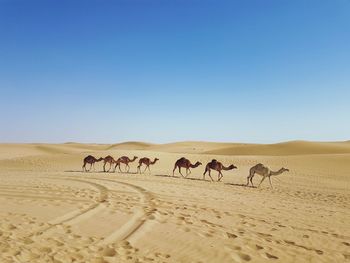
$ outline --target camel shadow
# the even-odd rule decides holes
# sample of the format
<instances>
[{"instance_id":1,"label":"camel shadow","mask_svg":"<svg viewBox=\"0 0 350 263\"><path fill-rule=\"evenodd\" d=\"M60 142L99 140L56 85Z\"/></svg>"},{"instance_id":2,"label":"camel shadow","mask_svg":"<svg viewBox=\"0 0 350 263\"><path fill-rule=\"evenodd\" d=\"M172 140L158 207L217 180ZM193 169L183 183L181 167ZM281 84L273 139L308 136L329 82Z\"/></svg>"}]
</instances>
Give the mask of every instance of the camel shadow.
<instances>
[{"instance_id":1,"label":"camel shadow","mask_svg":"<svg viewBox=\"0 0 350 263\"><path fill-rule=\"evenodd\" d=\"M110 174L126 174L126 172L124 172L120 173L120 172L109 171L103 172L105 171L87 171L87 172L79 170L66 170L63 172L68 173L76 173L91 174L95 173ZM137 174L135 173L127 173L130 174Z\"/></svg>"},{"instance_id":2,"label":"camel shadow","mask_svg":"<svg viewBox=\"0 0 350 263\"><path fill-rule=\"evenodd\" d=\"M226 185L236 186L250 188L258 188L255 186L249 186L251 185L247 186L246 184L242 184L230 183L223 183Z\"/></svg>"},{"instance_id":3,"label":"camel shadow","mask_svg":"<svg viewBox=\"0 0 350 263\"><path fill-rule=\"evenodd\" d=\"M173 178L180 179L191 180L195 181L208 182L212 182L209 180L204 179L189 177L185 177L173 175L159 174L152 174L152 176L162 177L167 178Z\"/></svg>"},{"instance_id":4,"label":"camel shadow","mask_svg":"<svg viewBox=\"0 0 350 263\"><path fill-rule=\"evenodd\" d=\"M86 172L81 170L66 170L63 172L68 173L75 173L92 174L96 173L109 174L140 174L137 172L123 172L111 171L107 172L101 171L90 171ZM218 181L213 181L205 179L196 178L190 177L183 177L174 175L158 174L149 174L152 176L168 178L184 179L188 180L205 182L209 183L216 182ZM224 185L239 186L239 187L252 188L258 188L255 186L250 186L252 185L247 186L246 184L226 183L224 183Z\"/></svg>"},{"instance_id":5,"label":"camel shadow","mask_svg":"<svg viewBox=\"0 0 350 263\"><path fill-rule=\"evenodd\" d=\"M84 173L88 174L91 173L89 174L96 173L106 173L102 171L87 171L87 172L80 170L66 170L63 172L68 173L82 173L86 174Z\"/></svg>"},{"instance_id":6,"label":"camel shadow","mask_svg":"<svg viewBox=\"0 0 350 263\"><path fill-rule=\"evenodd\" d=\"M197 181L208 182L212 182L208 180L203 179L205 180L202 179L190 177L185 177L182 179Z\"/></svg>"},{"instance_id":7,"label":"camel shadow","mask_svg":"<svg viewBox=\"0 0 350 263\"><path fill-rule=\"evenodd\" d=\"M152 174L150 175L159 177L172 178L179 178L181 177L171 175L159 174Z\"/></svg>"}]
</instances>

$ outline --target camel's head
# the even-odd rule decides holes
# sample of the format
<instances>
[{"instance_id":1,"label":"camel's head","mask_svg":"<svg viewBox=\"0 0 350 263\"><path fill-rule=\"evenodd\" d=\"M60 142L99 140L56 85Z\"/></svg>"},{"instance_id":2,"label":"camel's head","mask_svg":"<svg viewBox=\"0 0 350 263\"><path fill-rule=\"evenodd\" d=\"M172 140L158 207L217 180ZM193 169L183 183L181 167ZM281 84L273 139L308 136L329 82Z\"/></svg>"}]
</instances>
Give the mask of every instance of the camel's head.
<instances>
[{"instance_id":1,"label":"camel's head","mask_svg":"<svg viewBox=\"0 0 350 263\"><path fill-rule=\"evenodd\" d=\"M229 169L237 169L237 167L236 166L232 164L232 165L229 166Z\"/></svg>"},{"instance_id":2,"label":"camel's head","mask_svg":"<svg viewBox=\"0 0 350 263\"><path fill-rule=\"evenodd\" d=\"M132 157L136 160L138 157L136 156Z\"/></svg>"},{"instance_id":3,"label":"camel's head","mask_svg":"<svg viewBox=\"0 0 350 263\"><path fill-rule=\"evenodd\" d=\"M289 169L283 167L281 168L282 172L289 172Z\"/></svg>"},{"instance_id":4,"label":"camel's head","mask_svg":"<svg viewBox=\"0 0 350 263\"><path fill-rule=\"evenodd\" d=\"M100 157L101 158L97 159L97 162L104 160L104 158Z\"/></svg>"},{"instance_id":5,"label":"camel's head","mask_svg":"<svg viewBox=\"0 0 350 263\"><path fill-rule=\"evenodd\" d=\"M155 158L155 161L159 161L159 159L157 158Z\"/></svg>"},{"instance_id":6,"label":"camel's head","mask_svg":"<svg viewBox=\"0 0 350 263\"><path fill-rule=\"evenodd\" d=\"M202 163L198 161L197 161L195 165L197 166L202 165Z\"/></svg>"}]
</instances>

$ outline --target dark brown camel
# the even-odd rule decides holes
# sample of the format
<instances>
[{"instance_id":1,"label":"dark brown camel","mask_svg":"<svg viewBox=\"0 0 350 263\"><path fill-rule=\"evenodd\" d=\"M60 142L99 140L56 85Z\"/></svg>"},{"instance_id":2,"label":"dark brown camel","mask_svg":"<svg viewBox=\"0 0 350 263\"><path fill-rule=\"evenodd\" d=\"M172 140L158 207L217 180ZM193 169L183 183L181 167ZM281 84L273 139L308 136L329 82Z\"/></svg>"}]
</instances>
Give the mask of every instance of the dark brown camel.
<instances>
[{"instance_id":1,"label":"dark brown camel","mask_svg":"<svg viewBox=\"0 0 350 263\"><path fill-rule=\"evenodd\" d=\"M156 158L155 158L153 162L148 158L146 157L139 159L139 164L137 168L139 173L141 173L141 167L144 163L146 166L146 167L143 172L143 173L148 169L151 174L150 167L150 165L153 165L160 159Z\"/></svg>"},{"instance_id":2,"label":"dark brown camel","mask_svg":"<svg viewBox=\"0 0 350 263\"><path fill-rule=\"evenodd\" d=\"M133 159L130 159L130 158L126 156L121 156L123 157L118 158L118 160L114 162L116 163L114 170L115 172L117 165L118 167L120 172L122 172L120 167L121 163L125 164L127 169L126 172L128 173L130 169L129 163L132 162L133 162L139 157L135 156L134 155Z\"/></svg>"},{"instance_id":3,"label":"dark brown camel","mask_svg":"<svg viewBox=\"0 0 350 263\"><path fill-rule=\"evenodd\" d=\"M191 172L190 168L195 168L202 164L201 162L197 161L194 165L187 159L183 157L179 159L178 159L175 164L173 171L173 177L176 169L177 167L179 170L179 172L183 178L186 178ZM186 168L186 176L182 176L184 175L181 173L181 168Z\"/></svg>"},{"instance_id":4,"label":"dark brown camel","mask_svg":"<svg viewBox=\"0 0 350 263\"><path fill-rule=\"evenodd\" d=\"M211 170L215 170L218 171L218 181L220 181L223 177L222 170L228 170L237 169L237 167L233 165L233 164L227 167L225 167L222 163L217 161L217 160L214 159L206 165L205 171L203 174L203 180L205 180L205 176L207 172L212 181L214 181L213 180L210 173L211 173Z\"/></svg>"},{"instance_id":5,"label":"dark brown camel","mask_svg":"<svg viewBox=\"0 0 350 263\"><path fill-rule=\"evenodd\" d=\"M97 162L104 160L103 159L101 156L99 159L97 159L93 156L92 155L88 155L88 156L84 158L83 163L82 169L86 172L91 170L92 166L93 167L95 171L95 169L94 165L96 161ZM86 164L90 164L90 168L88 171L86 168Z\"/></svg>"},{"instance_id":6,"label":"dark brown camel","mask_svg":"<svg viewBox=\"0 0 350 263\"><path fill-rule=\"evenodd\" d=\"M115 159L111 156L109 155L105 157L104 160L104 164L103 169L105 173L106 171L106 169L105 168L107 163L109 163L109 168L107 172L109 172L113 164L116 163Z\"/></svg>"}]
</instances>

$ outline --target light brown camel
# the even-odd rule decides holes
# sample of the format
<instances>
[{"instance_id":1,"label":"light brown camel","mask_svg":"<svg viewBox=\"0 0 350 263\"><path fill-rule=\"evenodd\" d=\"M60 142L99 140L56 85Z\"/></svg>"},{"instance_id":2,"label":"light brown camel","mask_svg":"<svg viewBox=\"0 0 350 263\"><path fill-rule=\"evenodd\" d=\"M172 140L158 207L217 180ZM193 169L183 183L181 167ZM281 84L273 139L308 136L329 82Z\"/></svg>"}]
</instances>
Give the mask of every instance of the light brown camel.
<instances>
[{"instance_id":1,"label":"light brown camel","mask_svg":"<svg viewBox=\"0 0 350 263\"><path fill-rule=\"evenodd\" d=\"M107 163L109 163L109 168L107 172L109 172L113 164L116 163L115 159L111 156L109 155L105 157L104 160L104 164L103 169L105 173L106 171L106 169L105 168Z\"/></svg>"},{"instance_id":2,"label":"light brown camel","mask_svg":"<svg viewBox=\"0 0 350 263\"><path fill-rule=\"evenodd\" d=\"M139 164L137 168L139 173L141 173L141 167L143 163L144 165L145 163L146 167L143 172L143 173L148 169L151 174L150 167L150 165L153 165L160 159L156 158L155 158L153 162L148 158L146 157L143 158L139 159Z\"/></svg>"},{"instance_id":3,"label":"light brown camel","mask_svg":"<svg viewBox=\"0 0 350 263\"><path fill-rule=\"evenodd\" d=\"M267 177L269 178L270 186L273 188L270 177L273 176L275 176L281 174L285 172L289 172L289 169L287 169L283 167L277 171L272 171L267 167L260 163L251 168L249 174L249 175L247 178L247 186L249 185L249 181L250 181L252 186L254 186L252 180L255 174L257 174L263 176L263 177L258 186L258 188L265 179Z\"/></svg>"},{"instance_id":4,"label":"light brown camel","mask_svg":"<svg viewBox=\"0 0 350 263\"><path fill-rule=\"evenodd\" d=\"M96 161L97 162L104 160L103 159L101 156L99 159L97 159L93 156L92 155L88 155L88 156L84 158L83 163L82 169L86 172L91 170L92 166L93 167L95 171L95 169L94 165ZM86 168L86 164L90 164L90 168L88 171Z\"/></svg>"},{"instance_id":5,"label":"light brown camel","mask_svg":"<svg viewBox=\"0 0 350 263\"><path fill-rule=\"evenodd\" d=\"M123 157L118 158L118 160L114 162L116 163L114 170L115 172L117 165L118 167L120 172L122 172L120 167L121 163L124 163L128 169L125 171L128 173L130 169L129 163L132 162L133 162L139 157L135 156L134 155L133 159L130 159L130 158L126 156L121 156Z\"/></svg>"},{"instance_id":6,"label":"light brown camel","mask_svg":"<svg viewBox=\"0 0 350 263\"><path fill-rule=\"evenodd\" d=\"M175 164L173 171L173 177L176 169L177 167L179 170L179 172L183 178L186 178L191 172L190 168L195 168L202 164L202 163L198 161L193 165L189 160L184 157L178 159ZM182 176L184 175L181 173L181 168L186 168L186 176Z\"/></svg>"},{"instance_id":7,"label":"light brown camel","mask_svg":"<svg viewBox=\"0 0 350 263\"><path fill-rule=\"evenodd\" d=\"M211 173L211 169L214 170L218 171L218 181L220 181L223 177L222 170L228 170L237 169L237 167L232 164L230 166L226 167L220 162L218 162L218 161L214 159L206 165L205 171L203 174L203 180L205 180L205 176L207 172L212 181L214 181L213 180L210 173Z\"/></svg>"}]
</instances>

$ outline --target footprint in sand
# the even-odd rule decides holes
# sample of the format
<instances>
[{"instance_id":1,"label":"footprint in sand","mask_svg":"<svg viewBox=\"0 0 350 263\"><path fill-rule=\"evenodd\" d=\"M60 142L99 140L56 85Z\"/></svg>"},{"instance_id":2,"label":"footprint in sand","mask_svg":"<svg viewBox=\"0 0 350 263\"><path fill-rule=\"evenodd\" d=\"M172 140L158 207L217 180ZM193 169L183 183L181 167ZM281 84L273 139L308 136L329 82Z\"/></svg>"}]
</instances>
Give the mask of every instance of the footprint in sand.
<instances>
[{"instance_id":1,"label":"footprint in sand","mask_svg":"<svg viewBox=\"0 0 350 263\"><path fill-rule=\"evenodd\" d=\"M259 245L257 245L255 246L257 250L261 250L265 248Z\"/></svg>"},{"instance_id":2,"label":"footprint in sand","mask_svg":"<svg viewBox=\"0 0 350 263\"><path fill-rule=\"evenodd\" d=\"M108 257L112 257L116 255L116 250L113 248L107 247L103 250L102 255Z\"/></svg>"},{"instance_id":3,"label":"footprint in sand","mask_svg":"<svg viewBox=\"0 0 350 263\"><path fill-rule=\"evenodd\" d=\"M239 262L243 260L244 261L249 261L251 260L251 256L250 255L238 252L237 254L232 254L232 258L236 261Z\"/></svg>"},{"instance_id":4,"label":"footprint in sand","mask_svg":"<svg viewBox=\"0 0 350 263\"><path fill-rule=\"evenodd\" d=\"M314 249L316 250L314 250L317 254L322 255L325 253L321 250Z\"/></svg>"},{"instance_id":5,"label":"footprint in sand","mask_svg":"<svg viewBox=\"0 0 350 263\"><path fill-rule=\"evenodd\" d=\"M274 255L270 254L266 252L265 255L268 257L266 258L273 259L278 259L278 257Z\"/></svg>"},{"instance_id":6,"label":"footprint in sand","mask_svg":"<svg viewBox=\"0 0 350 263\"><path fill-rule=\"evenodd\" d=\"M226 232L228 238L233 239L237 238L238 236L232 233Z\"/></svg>"}]
</instances>

